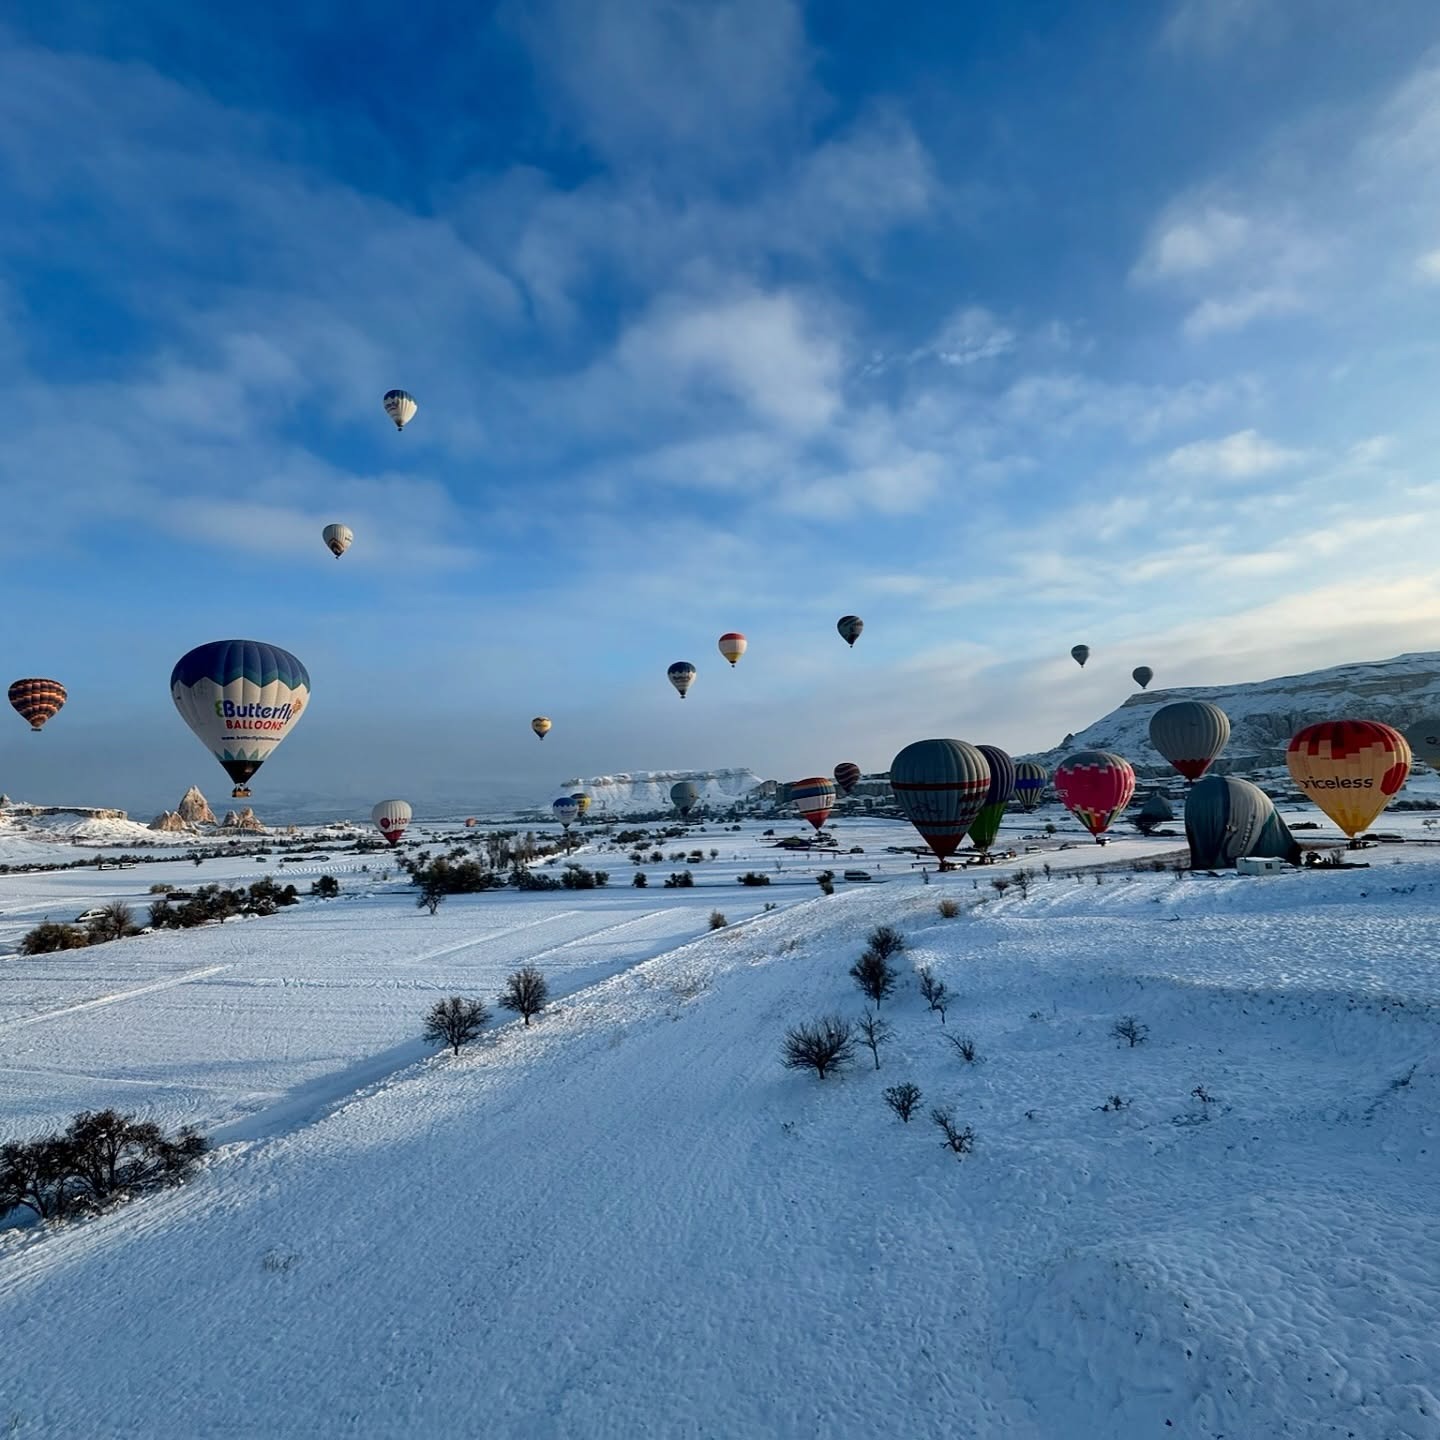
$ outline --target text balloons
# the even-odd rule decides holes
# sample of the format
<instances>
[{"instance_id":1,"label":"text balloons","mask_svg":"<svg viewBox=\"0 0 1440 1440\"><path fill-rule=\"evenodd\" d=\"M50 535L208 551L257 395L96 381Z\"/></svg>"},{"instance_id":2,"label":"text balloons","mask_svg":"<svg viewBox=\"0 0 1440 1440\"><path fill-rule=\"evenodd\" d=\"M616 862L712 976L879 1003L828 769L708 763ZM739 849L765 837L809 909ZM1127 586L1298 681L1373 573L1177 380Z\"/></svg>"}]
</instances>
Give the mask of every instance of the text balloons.
<instances>
[{"instance_id":1,"label":"text balloons","mask_svg":"<svg viewBox=\"0 0 1440 1440\"><path fill-rule=\"evenodd\" d=\"M392 389L384 395L382 403L386 413L394 423L398 431L403 429L413 418L418 409L417 401L408 393L398 389Z\"/></svg>"},{"instance_id":2,"label":"text balloons","mask_svg":"<svg viewBox=\"0 0 1440 1440\"><path fill-rule=\"evenodd\" d=\"M1403 734L1379 721L1343 719L1321 722L1303 728L1290 739L1285 762L1296 785L1351 839L1369 827L1408 778L1412 757L1410 747Z\"/></svg>"},{"instance_id":3,"label":"text balloons","mask_svg":"<svg viewBox=\"0 0 1440 1440\"><path fill-rule=\"evenodd\" d=\"M22 718L30 724L32 731L37 732L64 706L68 695L65 687L56 680L36 677L17 679L9 686L8 697L11 705Z\"/></svg>"},{"instance_id":4,"label":"text balloons","mask_svg":"<svg viewBox=\"0 0 1440 1440\"><path fill-rule=\"evenodd\" d=\"M1110 752L1090 750L1071 754L1057 766L1054 777L1055 789L1063 804L1098 839L1129 802L1135 789L1136 778L1132 767L1124 758Z\"/></svg>"},{"instance_id":5,"label":"text balloons","mask_svg":"<svg viewBox=\"0 0 1440 1440\"><path fill-rule=\"evenodd\" d=\"M890 770L890 785L900 808L944 866L949 856L955 852L984 802L990 783L989 765L979 748L958 739L941 738L918 741L906 746L893 759Z\"/></svg>"},{"instance_id":6,"label":"text balloons","mask_svg":"<svg viewBox=\"0 0 1440 1440\"><path fill-rule=\"evenodd\" d=\"M571 824L575 821L579 814L579 806L577 801L567 794L552 801L552 814L567 832Z\"/></svg>"},{"instance_id":7,"label":"text balloons","mask_svg":"<svg viewBox=\"0 0 1440 1440\"><path fill-rule=\"evenodd\" d=\"M343 556L353 543L354 535L350 527L344 524L334 523L325 526L322 532L323 541L337 559Z\"/></svg>"},{"instance_id":8,"label":"text balloons","mask_svg":"<svg viewBox=\"0 0 1440 1440\"><path fill-rule=\"evenodd\" d=\"M678 661L673 663L668 667L667 674L670 682L683 700L696 677L697 672L695 666L687 661Z\"/></svg>"},{"instance_id":9,"label":"text balloons","mask_svg":"<svg viewBox=\"0 0 1440 1440\"><path fill-rule=\"evenodd\" d=\"M1149 732L1152 745L1182 776L1192 781L1198 780L1223 750L1230 736L1230 722L1226 713L1213 703L1196 700L1184 700L1161 706L1150 719Z\"/></svg>"},{"instance_id":10,"label":"text balloons","mask_svg":"<svg viewBox=\"0 0 1440 1440\"><path fill-rule=\"evenodd\" d=\"M829 777L808 777L792 783L787 788L788 797L803 818L809 821L817 832L821 829L828 817L836 799L836 786Z\"/></svg>"},{"instance_id":11,"label":"text balloons","mask_svg":"<svg viewBox=\"0 0 1440 1440\"><path fill-rule=\"evenodd\" d=\"M391 799L377 804L372 810L372 820L385 838L392 846L396 845L402 837L413 816L412 808L408 802L400 799Z\"/></svg>"}]
</instances>

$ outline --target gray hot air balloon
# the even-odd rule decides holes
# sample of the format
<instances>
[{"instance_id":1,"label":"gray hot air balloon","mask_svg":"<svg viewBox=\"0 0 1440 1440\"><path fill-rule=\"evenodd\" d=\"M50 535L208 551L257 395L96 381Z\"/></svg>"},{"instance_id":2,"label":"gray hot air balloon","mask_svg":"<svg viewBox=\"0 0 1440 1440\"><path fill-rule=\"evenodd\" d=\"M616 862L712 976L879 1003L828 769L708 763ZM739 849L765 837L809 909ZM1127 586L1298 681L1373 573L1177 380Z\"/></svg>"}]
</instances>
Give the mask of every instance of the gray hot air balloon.
<instances>
[{"instance_id":1,"label":"gray hot air balloon","mask_svg":"<svg viewBox=\"0 0 1440 1440\"><path fill-rule=\"evenodd\" d=\"M1168 799L1163 795L1157 792L1149 795L1143 803L1138 813L1138 819L1159 823L1171 821L1175 818L1173 809Z\"/></svg>"},{"instance_id":2,"label":"gray hot air balloon","mask_svg":"<svg viewBox=\"0 0 1440 1440\"><path fill-rule=\"evenodd\" d=\"M977 747L956 739L941 738L913 742L896 755L890 768L890 783L900 808L943 864L958 847L984 803L990 784L990 769L985 757Z\"/></svg>"},{"instance_id":3,"label":"gray hot air balloon","mask_svg":"<svg viewBox=\"0 0 1440 1440\"><path fill-rule=\"evenodd\" d=\"M1274 856L1298 864L1299 848L1268 796L1254 784L1235 776L1211 775L1197 781L1186 796L1185 825L1193 869L1233 868L1237 859L1251 855Z\"/></svg>"},{"instance_id":4,"label":"gray hot air balloon","mask_svg":"<svg viewBox=\"0 0 1440 1440\"><path fill-rule=\"evenodd\" d=\"M1132 679L1144 690L1153 678L1154 673L1151 667L1142 665L1135 668L1132 672Z\"/></svg>"},{"instance_id":5,"label":"gray hot air balloon","mask_svg":"<svg viewBox=\"0 0 1440 1440\"><path fill-rule=\"evenodd\" d=\"M988 851L997 837L999 825L1007 806L1015 791L1017 772L1016 764L1007 752L990 745L977 745L990 769L990 783L983 803L969 831L973 846L979 851Z\"/></svg>"},{"instance_id":6,"label":"gray hot air balloon","mask_svg":"<svg viewBox=\"0 0 1440 1440\"><path fill-rule=\"evenodd\" d=\"M1406 728L1403 733L1411 748L1413 759L1421 762L1434 769L1440 770L1440 717L1433 716L1421 720Z\"/></svg>"},{"instance_id":7,"label":"gray hot air balloon","mask_svg":"<svg viewBox=\"0 0 1440 1440\"><path fill-rule=\"evenodd\" d=\"M1083 644L1076 644L1070 651L1073 659L1083 668L1090 655L1090 646Z\"/></svg>"},{"instance_id":8,"label":"gray hot air balloon","mask_svg":"<svg viewBox=\"0 0 1440 1440\"><path fill-rule=\"evenodd\" d=\"M692 781L682 781L674 784L669 793L671 802L676 808L681 817L688 817L700 798L700 789Z\"/></svg>"},{"instance_id":9,"label":"gray hot air balloon","mask_svg":"<svg viewBox=\"0 0 1440 1440\"><path fill-rule=\"evenodd\" d=\"M1038 806L1043 798L1049 782L1049 774L1045 767L1033 761L1021 761L1016 764L1015 799L1025 812L1031 812Z\"/></svg>"},{"instance_id":10,"label":"gray hot air balloon","mask_svg":"<svg viewBox=\"0 0 1440 1440\"><path fill-rule=\"evenodd\" d=\"M1209 702L1194 700L1184 700L1161 706L1151 718L1149 732L1152 745L1178 772L1191 781L1198 780L1222 751L1230 736L1230 722L1224 711Z\"/></svg>"},{"instance_id":11,"label":"gray hot air balloon","mask_svg":"<svg viewBox=\"0 0 1440 1440\"><path fill-rule=\"evenodd\" d=\"M860 617L853 615L847 615L840 618L837 622L837 631L852 649L864 628L864 622Z\"/></svg>"}]
</instances>

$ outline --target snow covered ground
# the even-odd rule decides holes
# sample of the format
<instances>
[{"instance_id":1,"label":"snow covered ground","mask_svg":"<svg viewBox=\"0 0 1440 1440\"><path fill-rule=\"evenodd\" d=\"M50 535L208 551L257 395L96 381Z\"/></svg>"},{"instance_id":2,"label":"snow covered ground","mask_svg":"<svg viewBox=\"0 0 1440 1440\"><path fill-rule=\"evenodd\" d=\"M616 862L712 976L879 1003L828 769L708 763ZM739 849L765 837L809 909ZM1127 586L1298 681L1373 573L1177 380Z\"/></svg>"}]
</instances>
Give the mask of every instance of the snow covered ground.
<instances>
[{"instance_id":1,"label":"snow covered ground","mask_svg":"<svg viewBox=\"0 0 1440 1440\"><path fill-rule=\"evenodd\" d=\"M0 1326L20 1341L0 1348L0 1420L27 1436L897 1436L1072 1440L1440 1437L1440 1119L1440 851L1412 844L1363 852L1370 869L1242 879L1131 872L1125 862L1176 848L1132 838L1027 856L1028 894L991 887L1020 866L922 880L883 845L911 842L905 827L871 821L842 828L866 853L831 865L882 865L886 883L817 894L814 858L787 857L768 890L738 887L735 872L775 861L752 827L687 839L723 854L694 868L700 889L631 891L625 857L600 856L615 878L607 891L451 898L432 920L392 880L341 874L345 897L264 919L0 965L0 1111L8 1134L89 1104L202 1121L222 1143L194 1184L80 1225L0 1236ZM847 972L877 922L907 934L877 1073L868 1054L823 1083L778 1064L788 1024L863 1007ZM442 992L493 994L504 971L533 958L563 996L531 1029L501 1024L457 1059L418 1046L419 1015ZM75 901L144 886L138 871L4 878L1 907ZM926 1116L936 1103L976 1130L975 1153L956 1160ZM913 966L930 965L955 993L944 1028L917 996ZM881 1091L906 1079L926 1094L908 1127L884 1105ZM1149 1028L1133 1049L1109 1035L1122 1014ZM965 1064L945 1035L973 1035L980 1059ZM706 932L712 907L749 923Z\"/></svg>"}]
</instances>

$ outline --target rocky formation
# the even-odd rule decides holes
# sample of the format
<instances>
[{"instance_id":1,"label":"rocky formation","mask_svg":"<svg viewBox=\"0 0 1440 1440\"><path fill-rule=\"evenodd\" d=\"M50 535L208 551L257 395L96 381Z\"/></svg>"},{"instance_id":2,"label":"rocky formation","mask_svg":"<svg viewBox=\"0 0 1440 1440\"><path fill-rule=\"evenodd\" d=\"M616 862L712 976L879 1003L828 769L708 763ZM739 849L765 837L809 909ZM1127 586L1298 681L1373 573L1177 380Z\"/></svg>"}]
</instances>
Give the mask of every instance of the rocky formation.
<instances>
[{"instance_id":1,"label":"rocky formation","mask_svg":"<svg viewBox=\"0 0 1440 1440\"><path fill-rule=\"evenodd\" d=\"M238 812L232 810L227 812L221 825L221 829L236 829L254 832L262 832L266 829L256 816L252 808L247 806Z\"/></svg>"},{"instance_id":2,"label":"rocky formation","mask_svg":"<svg viewBox=\"0 0 1440 1440\"><path fill-rule=\"evenodd\" d=\"M217 820L206 799L196 786L192 785L185 793L175 811L182 820L193 826L203 824L216 825Z\"/></svg>"},{"instance_id":3,"label":"rocky formation","mask_svg":"<svg viewBox=\"0 0 1440 1440\"><path fill-rule=\"evenodd\" d=\"M151 830L168 833L193 833L195 827L187 821L177 811L166 811L155 817L149 826Z\"/></svg>"},{"instance_id":4,"label":"rocky formation","mask_svg":"<svg viewBox=\"0 0 1440 1440\"><path fill-rule=\"evenodd\" d=\"M758 798L754 793L763 783L760 776L745 767L702 771L624 772L620 774L570 778L562 783L557 793L568 794L584 789L592 798L591 820L606 815L662 812L672 809L669 793L671 786L678 781L692 781L701 792L697 807L712 811L725 810Z\"/></svg>"}]
</instances>

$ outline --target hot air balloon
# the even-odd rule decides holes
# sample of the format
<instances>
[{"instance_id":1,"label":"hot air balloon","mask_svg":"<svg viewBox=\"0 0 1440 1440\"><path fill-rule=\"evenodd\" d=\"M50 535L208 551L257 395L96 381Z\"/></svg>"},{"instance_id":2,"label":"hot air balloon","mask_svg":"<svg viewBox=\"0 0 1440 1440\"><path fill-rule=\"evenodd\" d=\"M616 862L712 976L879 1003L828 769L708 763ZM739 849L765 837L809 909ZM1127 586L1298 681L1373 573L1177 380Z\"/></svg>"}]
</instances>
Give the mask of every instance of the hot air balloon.
<instances>
[{"instance_id":1,"label":"hot air balloon","mask_svg":"<svg viewBox=\"0 0 1440 1440\"><path fill-rule=\"evenodd\" d=\"M1076 644L1070 651L1073 659L1083 668L1090 655L1090 646L1083 644Z\"/></svg>"},{"instance_id":2,"label":"hot air balloon","mask_svg":"<svg viewBox=\"0 0 1440 1440\"><path fill-rule=\"evenodd\" d=\"M697 674L695 666L688 661L677 661L670 665L667 672L670 682L678 692L683 701Z\"/></svg>"},{"instance_id":3,"label":"hot air balloon","mask_svg":"<svg viewBox=\"0 0 1440 1440\"><path fill-rule=\"evenodd\" d=\"M396 425L397 431L402 429L412 420L418 409L417 401L408 393L398 389L393 389L385 393L382 403L385 411Z\"/></svg>"},{"instance_id":4,"label":"hot air balloon","mask_svg":"<svg viewBox=\"0 0 1440 1440\"><path fill-rule=\"evenodd\" d=\"M1028 813L1034 810L1041 802L1049 783L1049 773L1044 767L1033 761L1021 761L1016 764L1015 797L1022 810Z\"/></svg>"},{"instance_id":5,"label":"hot air balloon","mask_svg":"<svg viewBox=\"0 0 1440 1440\"><path fill-rule=\"evenodd\" d=\"M20 716L30 724L32 731L37 732L64 706L68 692L58 681L42 678L23 678L11 683L8 692L9 701Z\"/></svg>"},{"instance_id":6,"label":"hot air balloon","mask_svg":"<svg viewBox=\"0 0 1440 1440\"><path fill-rule=\"evenodd\" d=\"M942 868L948 868L946 859L954 853L985 801L990 782L989 763L978 748L960 740L943 738L913 742L895 756L890 769L890 784L901 809L940 861Z\"/></svg>"},{"instance_id":7,"label":"hot air balloon","mask_svg":"<svg viewBox=\"0 0 1440 1440\"><path fill-rule=\"evenodd\" d=\"M323 541L337 559L344 555L353 542L354 536L351 528L343 524L334 523L325 526L322 532Z\"/></svg>"},{"instance_id":8,"label":"hot air balloon","mask_svg":"<svg viewBox=\"0 0 1440 1440\"><path fill-rule=\"evenodd\" d=\"M1168 799L1162 794L1156 792L1149 795L1144 801L1138 813L1139 819L1157 824L1173 821L1175 817L1173 809Z\"/></svg>"},{"instance_id":9,"label":"hot air balloon","mask_svg":"<svg viewBox=\"0 0 1440 1440\"><path fill-rule=\"evenodd\" d=\"M854 789L861 777L862 773L858 765L850 762L842 762L836 766L833 773L836 784L840 792L845 795L849 795Z\"/></svg>"},{"instance_id":10,"label":"hot air balloon","mask_svg":"<svg viewBox=\"0 0 1440 1440\"><path fill-rule=\"evenodd\" d=\"M1230 735L1230 722L1225 712L1207 701L1186 700L1167 704L1159 708L1151 718L1149 732L1152 745L1182 776L1192 781L1198 780L1223 749Z\"/></svg>"},{"instance_id":11,"label":"hot air balloon","mask_svg":"<svg viewBox=\"0 0 1440 1440\"><path fill-rule=\"evenodd\" d=\"M412 808L405 800L393 799L378 803L372 810L372 820L385 838L392 846L396 845L402 837L412 818Z\"/></svg>"},{"instance_id":12,"label":"hot air balloon","mask_svg":"<svg viewBox=\"0 0 1440 1440\"><path fill-rule=\"evenodd\" d=\"M232 795L241 799L250 793L245 783L286 737L309 703L310 682L306 668L295 656L278 647L252 640L221 640L196 647L177 661L171 676L172 698L183 719L236 783Z\"/></svg>"},{"instance_id":13,"label":"hot air balloon","mask_svg":"<svg viewBox=\"0 0 1440 1440\"><path fill-rule=\"evenodd\" d=\"M672 785L669 794L670 800L682 818L688 817L700 798L700 788L691 781L681 781Z\"/></svg>"},{"instance_id":14,"label":"hot air balloon","mask_svg":"<svg viewBox=\"0 0 1440 1440\"><path fill-rule=\"evenodd\" d=\"M1098 839L1129 802L1134 792L1136 778L1132 767L1124 758L1110 752L1089 750L1076 752L1062 761L1055 771L1054 782L1058 796L1069 811Z\"/></svg>"},{"instance_id":15,"label":"hot air balloon","mask_svg":"<svg viewBox=\"0 0 1440 1440\"><path fill-rule=\"evenodd\" d=\"M718 647L723 657L734 667L739 659L746 651L748 644L746 637L738 632L728 632L719 638Z\"/></svg>"},{"instance_id":16,"label":"hot air balloon","mask_svg":"<svg viewBox=\"0 0 1440 1440\"><path fill-rule=\"evenodd\" d=\"M477 824L475 817L467 817L464 822L466 828L474 828Z\"/></svg>"},{"instance_id":17,"label":"hot air balloon","mask_svg":"<svg viewBox=\"0 0 1440 1440\"><path fill-rule=\"evenodd\" d=\"M1351 840L1367 828L1406 782L1412 758L1410 747L1404 736L1391 727L1378 721L1346 719L1320 722L1300 729L1290 740L1285 761L1293 780Z\"/></svg>"},{"instance_id":18,"label":"hot air balloon","mask_svg":"<svg viewBox=\"0 0 1440 1440\"><path fill-rule=\"evenodd\" d=\"M836 790L834 782L828 777L808 777L788 785L788 798L803 818L809 821L817 832L823 827L835 802Z\"/></svg>"},{"instance_id":19,"label":"hot air balloon","mask_svg":"<svg viewBox=\"0 0 1440 1440\"><path fill-rule=\"evenodd\" d=\"M552 812L556 820L560 823L567 833L571 825L579 815L579 804L573 797L566 795L558 798L552 802Z\"/></svg>"},{"instance_id":20,"label":"hot air balloon","mask_svg":"<svg viewBox=\"0 0 1440 1440\"><path fill-rule=\"evenodd\" d=\"M975 848L983 852L988 850L996 839L1001 818L1014 792L1016 781L1016 765L1008 753L996 747L982 744L976 747L985 758L990 770L990 781L985 798L970 828L969 835Z\"/></svg>"},{"instance_id":21,"label":"hot air balloon","mask_svg":"<svg viewBox=\"0 0 1440 1440\"><path fill-rule=\"evenodd\" d=\"M548 717L538 716L531 720L531 728L539 739L543 740L552 728L552 722Z\"/></svg>"},{"instance_id":22,"label":"hot air balloon","mask_svg":"<svg viewBox=\"0 0 1440 1440\"><path fill-rule=\"evenodd\" d=\"M860 617L853 615L847 615L840 618L837 622L837 631L852 649L864 628L864 622Z\"/></svg>"},{"instance_id":23,"label":"hot air balloon","mask_svg":"<svg viewBox=\"0 0 1440 1440\"><path fill-rule=\"evenodd\" d=\"M1151 667L1142 665L1135 668L1132 672L1132 679L1144 690L1153 678L1154 673Z\"/></svg>"},{"instance_id":24,"label":"hot air balloon","mask_svg":"<svg viewBox=\"0 0 1440 1440\"><path fill-rule=\"evenodd\" d=\"M1233 868L1238 858L1254 855L1274 856L1298 864L1299 848L1268 796L1254 784L1236 776L1209 775L1196 782L1186 795L1185 826L1193 869Z\"/></svg>"},{"instance_id":25,"label":"hot air balloon","mask_svg":"<svg viewBox=\"0 0 1440 1440\"><path fill-rule=\"evenodd\" d=\"M578 818L583 820L591 807L592 797L583 790L572 794L571 799L575 801L578 808Z\"/></svg>"},{"instance_id":26,"label":"hot air balloon","mask_svg":"<svg viewBox=\"0 0 1440 1440\"><path fill-rule=\"evenodd\" d=\"M1421 762L1435 769L1440 769L1440 717L1433 717L1416 722L1403 732L1412 752L1413 759Z\"/></svg>"}]
</instances>

